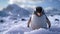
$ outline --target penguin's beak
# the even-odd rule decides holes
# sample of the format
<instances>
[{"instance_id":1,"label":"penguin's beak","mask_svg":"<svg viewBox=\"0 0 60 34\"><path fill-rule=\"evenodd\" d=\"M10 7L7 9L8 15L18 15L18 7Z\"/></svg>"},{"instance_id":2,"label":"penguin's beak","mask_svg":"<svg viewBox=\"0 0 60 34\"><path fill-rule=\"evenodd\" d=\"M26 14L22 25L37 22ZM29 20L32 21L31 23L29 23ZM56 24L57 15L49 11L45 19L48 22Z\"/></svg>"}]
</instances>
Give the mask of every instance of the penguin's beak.
<instances>
[{"instance_id":1,"label":"penguin's beak","mask_svg":"<svg viewBox=\"0 0 60 34\"><path fill-rule=\"evenodd\" d=\"M38 16L42 15L40 14L42 13L37 13Z\"/></svg>"}]
</instances>

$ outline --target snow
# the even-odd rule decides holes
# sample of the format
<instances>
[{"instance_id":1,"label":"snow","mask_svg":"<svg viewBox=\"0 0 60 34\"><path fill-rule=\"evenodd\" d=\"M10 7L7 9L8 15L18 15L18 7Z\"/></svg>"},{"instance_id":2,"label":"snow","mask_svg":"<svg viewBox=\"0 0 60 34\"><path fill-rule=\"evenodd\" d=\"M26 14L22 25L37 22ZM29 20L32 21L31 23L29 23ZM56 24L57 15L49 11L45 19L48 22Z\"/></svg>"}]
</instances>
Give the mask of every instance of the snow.
<instances>
[{"instance_id":1,"label":"snow","mask_svg":"<svg viewBox=\"0 0 60 34\"><path fill-rule=\"evenodd\" d=\"M49 19L51 23L51 28L50 29L46 29L40 28L41 29L32 30L32 29L27 27L27 23L29 19L29 16L28 18L24 17L22 17L27 20L23 21L21 20L22 18L20 18L16 20L11 20L14 18L10 19L9 18L11 17L7 17L1 18L0 19L2 19L6 22L2 23L0 23L0 34L60 34L60 19L60 15L56 15L52 16L47 16ZM59 21L55 21L55 19L58 19Z\"/></svg>"},{"instance_id":2,"label":"snow","mask_svg":"<svg viewBox=\"0 0 60 34\"><path fill-rule=\"evenodd\" d=\"M59 32L54 32L44 29L40 28L42 29L32 31L30 32L25 32L25 34L59 34Z\"/></svg>"},{"instance_id":3,"label":"snow","mask_svg":"<svg viewBox=\"0 0 60 34\"><path fill-rule=\"evenodd\" d=\"M8 30L3 33L6 34L14 34L12 33L16 34L20 33L18 34L24 34L22 33L27 32L31 30L32 29L30 29L26 27L27 23L23 23L28 21L18 21L20 22L16 24Z\"/></svg>"}]
</instances>

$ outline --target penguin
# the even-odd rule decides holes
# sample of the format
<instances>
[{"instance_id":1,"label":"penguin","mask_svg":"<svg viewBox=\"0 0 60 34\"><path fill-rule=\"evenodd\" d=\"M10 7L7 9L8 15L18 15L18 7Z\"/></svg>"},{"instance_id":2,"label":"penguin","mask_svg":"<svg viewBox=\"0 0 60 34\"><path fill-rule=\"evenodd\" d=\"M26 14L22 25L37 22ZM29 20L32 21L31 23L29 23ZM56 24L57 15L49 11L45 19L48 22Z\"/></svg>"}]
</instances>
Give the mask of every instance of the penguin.
<instances>
[{"instance_id":1,"label":"penguin","mask_svg":"<svg viewBox=\"0 0 60 34\"><path fill-rule=\"evenodd\" d=\"M36 11L34 11L34 12L28 21L27 26L28 27L29 27L34 30L37 29L38 29L42 28L47 29L51 27L51 24L49 20L45 14L43 8L41 7L36 7ZM48 26L48 27L47 28L47 26Z\"/></svg>"}]
</instances>

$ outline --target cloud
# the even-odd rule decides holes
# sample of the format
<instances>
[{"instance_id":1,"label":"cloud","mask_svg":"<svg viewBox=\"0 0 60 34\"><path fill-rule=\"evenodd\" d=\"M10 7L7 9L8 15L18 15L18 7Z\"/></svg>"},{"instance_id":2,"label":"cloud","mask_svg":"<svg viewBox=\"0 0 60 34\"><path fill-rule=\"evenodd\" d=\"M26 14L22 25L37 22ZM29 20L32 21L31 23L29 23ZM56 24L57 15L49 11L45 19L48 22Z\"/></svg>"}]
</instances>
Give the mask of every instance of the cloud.
<instances>
[{"instance_id":1,"label":"cloud","mask_svg":"<svg viewBox=\"0 0 60 34\"><path fill-rule=\"evenodd\" d=\"M60 0L59 0L59 1L60 1Z\"/></svg>"},{"instance_id":2,"label":"cloud","mask_svg":"<svg viewBox=\"0 0 60 34\"><path fill-rule=\"evenodd\" d=\"M31 3L36 2L34 3L39 2L43 2L45 0L10 0L10 2L18 2L27 3L27 2Z\"/></svg>"},{"instance_id":3,"label":"cloud","mask_svg":"<svg viewBox=\"0 0 60 34\"><path fill-rule=\"evenodd\" d=\"M4 7L0 7L0 10L4 9L2 8Z\"/></svg>"},{"instance_id":4,"label":"cloud","mask_svg":"<svg viewBox=\"0 0 60 34\"><path fill-rule=\"evenodd\" d=\"M10 5L11 4L15 3L20 4L32 4L41 3L45 1L43 0L9 0Z\"/></svg>"},{"instance_id":5,"label":"cloud","mask_svg":"<svg viewBox=\"0 0 60 34\"><path fill-rule=\"evenodd\" d=\"M20 5L22 7L32 7L30 6L34 7L36 7L34 6L38 3L41 3L45 1L43 0L9 0L9 4L13 4L14 3Z\"/></svg>"},{"instance_id":6,"label":"cloud","mask_svg":"<svg viewBox=\"0 0 60 34\"><path fill-rule=\"evenodd\" d=\"M13 0L9 0L8 4L9 2L9 4L13 4Z\"/></svg>"}]
</instances>

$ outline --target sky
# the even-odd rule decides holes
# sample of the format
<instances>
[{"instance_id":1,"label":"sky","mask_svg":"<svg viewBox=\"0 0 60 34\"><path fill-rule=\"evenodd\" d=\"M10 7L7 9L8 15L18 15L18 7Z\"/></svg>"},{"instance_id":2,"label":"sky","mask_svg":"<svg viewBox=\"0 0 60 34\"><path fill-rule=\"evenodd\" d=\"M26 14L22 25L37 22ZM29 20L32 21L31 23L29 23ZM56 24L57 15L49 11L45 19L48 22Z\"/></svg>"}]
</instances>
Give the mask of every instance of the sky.
<instances>
[{"instance_id":1,"label":"sky","mask_svg":"<svg viewBox=\"0 0 60 34\"><path fill-rule=\"evenodd\" d=\"M0 10L6 7L10 4L16 4L22 7L28 8L26 7L33 8L37 6L42 6L44 8L55 8L60 9L60 0L0 0Z\"/></svg>"}]
</instances>

